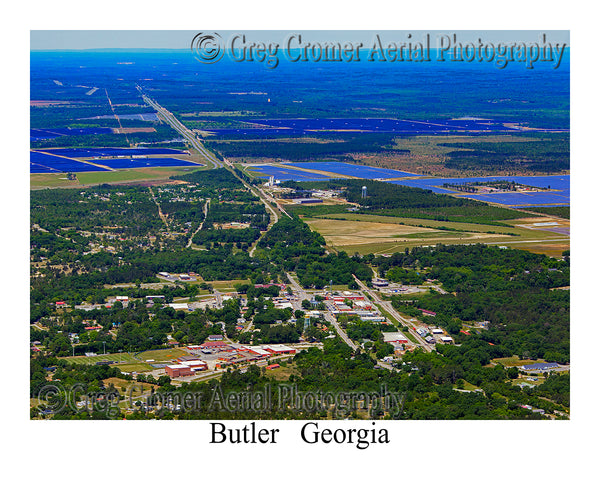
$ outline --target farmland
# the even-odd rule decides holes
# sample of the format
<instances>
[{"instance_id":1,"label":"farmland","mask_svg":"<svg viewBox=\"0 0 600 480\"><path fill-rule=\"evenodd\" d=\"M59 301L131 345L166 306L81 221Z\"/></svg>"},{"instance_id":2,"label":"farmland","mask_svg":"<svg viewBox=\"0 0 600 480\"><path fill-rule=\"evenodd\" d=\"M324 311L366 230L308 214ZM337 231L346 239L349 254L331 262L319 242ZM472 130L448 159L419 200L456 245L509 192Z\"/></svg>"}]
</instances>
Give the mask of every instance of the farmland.
<instances>
[{"instance_id":1,"label":"farmland","mask_svg":"<svg viewBox=\"0 0 600 480\"><path fill-rule=\"evenodd\" d=\"M30 184L32 189L52 187L73 187L95 185L106 183L126 183L156 181L161 180L168 183L170 176L199 170L199 168L175 167L156 167L154 168L139 168L131 170L98 171L92 172L83 172L77 173L75 180L67 180L65 173L55 174L30 174Z\"/></svg>"}]
</instances>

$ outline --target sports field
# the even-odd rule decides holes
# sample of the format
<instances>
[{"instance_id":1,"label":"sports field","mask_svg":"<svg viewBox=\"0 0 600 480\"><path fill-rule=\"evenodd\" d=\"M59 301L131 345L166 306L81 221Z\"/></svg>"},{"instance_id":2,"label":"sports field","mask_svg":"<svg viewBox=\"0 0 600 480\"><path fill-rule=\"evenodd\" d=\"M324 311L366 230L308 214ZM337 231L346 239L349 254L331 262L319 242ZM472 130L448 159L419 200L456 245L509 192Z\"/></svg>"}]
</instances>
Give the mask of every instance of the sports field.
<instances>
[{"instance_id":1,"label":"sports field","mask_svg":"<svg viewBox=\"0 0 600 480\"><path fill-rule=\"evenodd\" d=\"M115 362L109 366L118 368L124 372L146 372L154 370L150 363L168 363L187 353L184 349L174 348L168 349L153 350L137 353L132 353L124 352L120 353L104 354L93 356L75 356L63 357L63 359L71 363L83 365L94 365L98 362L110 361ZM152 362L147 361L152 360Z\"/></svg>"}]
</instances>

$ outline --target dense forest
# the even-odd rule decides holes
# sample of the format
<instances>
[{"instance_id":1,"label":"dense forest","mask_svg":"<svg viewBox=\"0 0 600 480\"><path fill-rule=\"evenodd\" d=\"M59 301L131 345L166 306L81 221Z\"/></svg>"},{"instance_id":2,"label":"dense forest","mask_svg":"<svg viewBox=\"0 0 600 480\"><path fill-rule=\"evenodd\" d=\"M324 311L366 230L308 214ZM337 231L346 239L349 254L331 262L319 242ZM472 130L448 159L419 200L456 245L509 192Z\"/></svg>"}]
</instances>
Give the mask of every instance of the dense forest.
<instances>
[{"instance_id":1,"label":"dense forest","mask_svg":"<svg viewBox=\"0 0 600 480\"><path fill-rule=\"evenodd\" d=\"M473 326L486 322L490 324L483 330L472 329L472 332L503 349L503 356L517 355L527 358L541 358L563 362L569 361L569 291L552 289L569 285L570 279L569 259L559 260L525 251L502 249L480 245L459 245L445 246L439 245L435 249L417 248L403 254L397 253L388 258L375 258L372 263L377 265L381 276L398 268L413 269L418 268L429 278L441 281L444 287L456 295L442 295L434 291L413 301L403 301L401 296L394 296L391 303L400 311L418 318L427 323L443 326L453 335L459 334L465 324ZM419 308L435 312L435 317L423 315Z\"/></svg>"},{"instance_id":2,"label":"dense forest","mask_svg":"<svg viewBox=\"0 0 600 480\"><path fill-rule=\"evenodd\" d=\"M394 134L361 133L360 135L352 134L332 134L313 142L307 141L272 140L265 141L261 139L242 141L207 141L208 145L226 157L265 157L299 161L306 160L313 160L318 158L345 155L351 153L377 152L392 146Z\"/></svg>"},{"instance_id":3,"label":"dense forest","mask_svg":"<svg viewBox=\"0 0 600 480\"><path fill-rule=\"evenodd\" d=\"M317 188L337 190L342 190L343 197L350 202L359 204L361 208L356 213L427 219L433 220L482 224L500 226L508 226L499 221L534 216L504 208L490 206L484 203L464 198L458 198L447 195L434 193L429 190L403 186L384 182L369 180L353 180L339 179L326 182L302 182L302 188ZM297 214L319 215L347 212L347 206L339 205L319 205L315 206L293 206L289 209ZM286 182L282 185L291 188L298 188L298 182ZM362 186L367 186L368 193L367 198L361 198Z\"/></svg>"},{"instance_id":4,"label":"dense forest","mask_svg":"<svg viewBox=\"0 0 600 480\"><path fill-rule=\"evenodd\" d=\"M481 170L516 169L537 172L555 173L570 170L570 138L568 134L554 134L552 138L546 138L539 140L512 142L487 142L483 141L475 143L442 143L438 145L453 148L458 148L462 150L453 150L446 154L449 158L445 161L445 167L461 170Z\"/></svg>"},{"instance_id":5,"label":"dense forest","mask_svg":"<svg viewBox=\"0 0 600 480\"><path fill-rule=\"evenodd\" d=\"M305 287L321 288L330 284L355 286L352 274L365 281L372 279L372 271L365 261L359 257L349 257L344 251L336 254L326 254L324 247L325 242L321 235L310 230L310 227L296 217L290 219L283 215L278 222L273 226L261 240L258 245L273 264L281 266L285 271L296 272L301 285Z\"/></svg>"}]
</instances>

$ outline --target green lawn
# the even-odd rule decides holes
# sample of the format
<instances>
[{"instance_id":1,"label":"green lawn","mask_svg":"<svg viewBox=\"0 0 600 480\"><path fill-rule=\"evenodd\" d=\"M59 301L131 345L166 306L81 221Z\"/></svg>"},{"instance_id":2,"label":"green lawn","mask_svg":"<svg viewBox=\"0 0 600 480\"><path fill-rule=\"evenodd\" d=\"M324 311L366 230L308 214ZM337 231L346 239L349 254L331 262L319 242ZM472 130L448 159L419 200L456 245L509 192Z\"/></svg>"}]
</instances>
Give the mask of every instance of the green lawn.
<instances>
[{"instance_id":1,"label":"green lawn","mask_svg":"<svg viewBox=\"0 0 600 480\"><path fill-rule=\"evenodd\" d=\"M141 361L154 360L159 363L164 362L172 361L183 355L186 355L186 351L177 347L172 349L167 349L153 350L137 353L135 361L137 362Z\"/></svg>"},{"instance_id":2,"label":"green lawn","mask_svg":"<svg viewBox=\"0 0 600 480\"><path fill-rule=\"evenodd\" d=\"M102 354L90 357L82 356L75 356L63 357L61 358L71 363L77 364L88 365L93 365L101 361L110 361L130 363L135 363L139 362L130 354L126 352L121 353L107 354Z\"/></svg>"},{"instance_id":3,"label":"green lawn","mask_svg":"<svg viewBox=\"0 0 600 480\"><path fill-rule=\"evenodd\" d=\"M123 372L146 372L154 370L149 364L145 363L130 363L126 364L122 364L114 365Z\"/></svg>"}]
</instances>

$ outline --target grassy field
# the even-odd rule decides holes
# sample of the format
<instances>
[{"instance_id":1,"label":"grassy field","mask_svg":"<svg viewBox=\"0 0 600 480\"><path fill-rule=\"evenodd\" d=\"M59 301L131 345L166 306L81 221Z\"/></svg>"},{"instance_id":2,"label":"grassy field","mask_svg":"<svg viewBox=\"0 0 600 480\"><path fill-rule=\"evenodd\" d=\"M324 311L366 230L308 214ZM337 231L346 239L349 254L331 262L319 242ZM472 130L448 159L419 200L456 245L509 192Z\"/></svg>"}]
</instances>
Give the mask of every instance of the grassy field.
<instances>
[{"instance_id":1,"label":"grassy field","mask_svg":"<svg viewBox=\"0 0 600 480\"><path fill-rule=\"evenodd\" d=\"M65 360L71 363L85 365L93 365L98 362L105 361L110 361L128 363L138 363L140 360L135 359L132 354L125 352L120 353L108 354L102 354L90 357L82 356L77 356L61 357Z\"/></svg>"},{"instance_id":2,"label":"grassy field","mask_svg":"<svg viewBox=\"0 0 600 480\"><path fill-rule=\"evenodd\" d=\"M115 388L120 389L124 387L126 389L134 383L138 384L137 391L141 390L139 386L143 386L144 390L150 390L153 386L152 384L141 382L143 383L134 382L135 381L115 377L111 377L103 380L104 385L114 384Z\"/></svg>"},{"instance_id":3,"label":"grassy field","mask_svg":"<svg viewBox=\"0 0 600 480\"><path fill-rule=\"evenodd\" d=\"M374 215L368 215L348 213L340 213L311 218L304 218L305 222L325 238L327 245L351 254L358 253L363 255L371 253L377 254L392 253L417 246L434 245L438 243L449 244L483 243L527 250L536 253L542 253L556 257L561 256L562 252L569 249L569 236L533 226L533 223L556 222L558 227L568 227L570 221L547 217L537 217L503 221L506 226L493 226L477 224Z\"/></svg>"},{"instance_id":4,"label":"grassy field","mask_svg":"<svg viewBox=\"0 0 600 480\"><path fill-rule=\"evenodd\" d=\"M186 354L185 350L177 348L172 349L167 349L153 350L132 354L126 352L109 354L104 354L91 357L81 356L77 356L63 357L63 359L71 363L85 365L94 365L98 362L105 361L113 361L118 363L110 365L118 368L124 372L147 372L153 370L152 366L145 362L148 360L153 360L158 363L168 362L172 361L181 356Z\"/></svg>"},{"instance_id":5,"label":"grassy field","mask_svg":"<svg viewBox=\"0 0 600 480\"><path fill-rule=\"evenodd\" d=\"M429 235L439 233L430 229L395 223L383 223L341 220L323 219L305 219L305 222L324 237L327 243L334 246L351 245L379 242L387 239L396 238L408 238L407 235ZM449 232L438 232L441 234L446 234Z\"/></svg>"},{"instance_id":6,"label":"grassy field","mask_svg":"<svg viewBox=\"0 0 600 480\"><path fill-rule=\"evenodd\" d=\"M65 187L78 187L108 183L121 183L165 180L174 175L179 175L185 173L189 173L205 168L185 167L157 167L153 168L145 168L127 169L102 172L78 172L76 180L66 180L66 173L50 174L30 174L30 189Z\"/></svg>"},{"instance_id":7,"label":"grassy field","mask_svg":"<svg viewBox=\"0 0 600 480\"><path fill-rule=\"evenodd\" d=\"M250 284L252 281L245 279L238 279L236 280L212 281L207 283L211 285L212 287L220 292L236 292L234 285L239 284Z\"/></svg>"},{"instance_id":8,"label":"grassy field","mask_svg":"<svg viewBox=\"0 0 600 480\"><path fill-rule=\"evenodd\" d=\"M178 348L172 348L174 349L169 349L151 350L139 353L136 356L136 361L142 361L153 360L159 363L172 361L183 355L188 354L185 350Z\"/></svg>"},{"instance_id":9,"label":"grassy field","mask_svg":"<svg viewBox=\"0 0 600 480\"><path fill-rule=\"evenodd\" d=\"M529 360L531 359L524 360L520 360L517 356L508 357L498 358L493 359L492 362L501 364L506 367L517 367L537 363L544 363L544 360Z\"/></svg>"},{"instance_id":10,"label":"grassy field","mask_svg":"<svg viewBox=\"0 0 600 480\"><path fill-rule=\"evenodd\" d=\"M123 372L129 373L134 372L138 373L154 371L153 367L145 363L128 363L126 364L121 364L113 365Z\"/></svg>"},{"instance_id":11,"label":"grassy field","mask_svg":"<svg viewBox=\"0 0 600 480\"><path fill-rule=\"evenodd\" d=\"M265 371L265 377L279 381L288 381L290 376L293 374L298 375L299 373L293 364L291 365L284 365L280 364L281 366L275 369Z\"/></svg>"}]
</instances>

